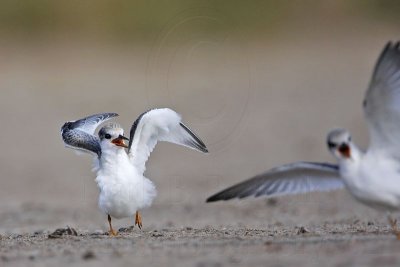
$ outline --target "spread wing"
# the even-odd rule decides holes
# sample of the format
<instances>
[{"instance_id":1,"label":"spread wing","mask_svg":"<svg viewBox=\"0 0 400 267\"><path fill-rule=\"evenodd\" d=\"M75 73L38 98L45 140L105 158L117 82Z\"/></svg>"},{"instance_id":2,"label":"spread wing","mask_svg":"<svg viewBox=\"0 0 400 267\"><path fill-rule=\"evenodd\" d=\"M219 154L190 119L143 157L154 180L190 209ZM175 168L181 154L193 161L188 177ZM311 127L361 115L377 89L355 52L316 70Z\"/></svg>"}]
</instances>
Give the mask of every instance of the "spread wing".
<instances>
[{"instance_id":1,"label":"spread wing","mask_svg":"<svg viewBox=\"0 0 400 267\"><path fill-rule=\"evenodd\" d=\"M324 163L299 162L281 166L270 170L238 184L232 186L208 198L206 202L212 202L222 200L227 200L235 198L244 198L250 196L263 196L272 197L282 195L290 195L318 191L327 191L344 188L344 184L338 173L338 166L330 164Z\"/></svg>"},{"instance_id":2,"label":"spread wing","mask_svg":"<svg viewBox=\"0 0 400 267\"><path fill-rule=\"evenodd\" d=\"M207 153L208 151L204 143L186 126L182 123L180 115L168 108L163 108L161 109L153 109L141 114L133 124L130 131L129 151L129 155L133 164L135 165L140 173L145 172L145 164L150 154L153 150L158 141L165 141L188 147L202 152Z\"/></svg>"},{"instance_id":3,"label":"spread wing","mask_svg":"<svg viewBox=\"0 0 400 267\"><path fill-rule=\"evenodd\" d=\"M98 137L94 135L96 129L101 123L119 115L115 113L102 113L89 116L76 121L67 122L63 125L61 129L61 133L65 146L74 149L96 154L99 158L101 155L101 151L100 142Z\"/></svg>"},{"instance_id":4,"label":"spread wing","mask_svg":"<svg viewBox=\"0 0 400 267\"><path fill-rule=\"evenodd\" d=\"M370 136L370 150L386 150L394 156L400 157L400 68L400 42L393 44L390 41L385 47L377 61L369 87L366 92L364 103L364 111L368 125Z\"/></svg>"}]
</instances>

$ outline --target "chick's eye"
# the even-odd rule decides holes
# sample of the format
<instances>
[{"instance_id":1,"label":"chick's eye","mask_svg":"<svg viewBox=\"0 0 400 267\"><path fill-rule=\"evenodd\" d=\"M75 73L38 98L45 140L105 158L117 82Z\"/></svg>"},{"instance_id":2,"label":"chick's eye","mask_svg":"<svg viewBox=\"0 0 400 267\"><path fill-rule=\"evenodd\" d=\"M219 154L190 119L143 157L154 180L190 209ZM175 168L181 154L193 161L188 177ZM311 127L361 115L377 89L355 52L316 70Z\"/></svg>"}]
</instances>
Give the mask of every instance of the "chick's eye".
<instances>
[{"instance_id":1,"label":"chick's eye","mask_svg":"<svg viewBox=\"0 0 400 267\"><path fill-rule=\"evenodd\" d=\"M105 134L104 138L105 137L107 139L111 139L111 135L109 134Z\"/></svg>"}]
</instances>

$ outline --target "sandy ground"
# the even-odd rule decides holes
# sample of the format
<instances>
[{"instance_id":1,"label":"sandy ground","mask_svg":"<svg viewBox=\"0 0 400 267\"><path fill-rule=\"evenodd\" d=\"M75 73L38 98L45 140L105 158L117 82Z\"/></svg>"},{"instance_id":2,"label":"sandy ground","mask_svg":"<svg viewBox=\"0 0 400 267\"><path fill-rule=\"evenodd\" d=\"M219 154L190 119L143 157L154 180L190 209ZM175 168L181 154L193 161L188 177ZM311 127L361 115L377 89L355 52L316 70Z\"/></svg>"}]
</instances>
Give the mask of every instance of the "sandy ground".
<instances>
[{"instance_id":1,"label":"sandy ground","mask_svg":"<svg viewBox=\"0 0 400 267\"><path fill-rule=\"evenodd\" d=\"M300 266L326 266L330 265L339 266L398 266L400 243L389 235L386 230L378 226L359 223L349 223L343 222L339 225L325 224L319 227L305 228L292 228L272 225L265 230L244 228L215 228L209 227L198 229L189 227L176 229L166 228L157 230L143 231L129 229L121 232L118 237L111 238L101 232L78 231L77 235L71 235L56 237L40 232L23 235L14 235L2 238L1 261L19 266L85 265L89 266L108 265L132 266L137 264L155 266L283 266L291 265Z\"/></svg>"},{"instance_id":2,"label":"sandy ground","mask_svg":"<svg viewBox=\"0 0 400 267\"><path fill-rule=\"evenodd\" d=\"M113 46L100 43L51 40L45 43L2 42L0 46L0 119L1 123L0 184L0 266L68 266L72 265L105 266L115 265L212 266L378 266L398 266L400 262L400 245L389 232L385 215L358 204L345 192L317 193L273 200L255 199L209 204L204 203L207 197L219 190L279 164L300 160L333 161L325 146L326 131L337 126L348 128L359 145L365 148L368 139L361 108L362 99L375 60L386 41L399 38L398 28L387 25L365 24L325 31L306 23L285 34L270 34L251 41L229 35L218 38L185 35L184 29L173 27L149 46ZM146 175L155 182L159 193L152 207L143 211L144 228L123 230L117 238L111 238L104 234L107 229L106 217L97 208L97 190L91 170L91 158L85 155L78 156L63 147L59 133L60 126L66 121L99 112L119 112L118 120L127 130L136 116L146 109L161 106L172 107L182 114L185 122L200 135L209 148L211 154L205 155L169 144L158 145L147 165ZM49 239L48 234L68 226L76 229L78 235L67 235ZM117 229L130 226L134 221L130 218L113 222Z\"/></svg>"}]
</instances>

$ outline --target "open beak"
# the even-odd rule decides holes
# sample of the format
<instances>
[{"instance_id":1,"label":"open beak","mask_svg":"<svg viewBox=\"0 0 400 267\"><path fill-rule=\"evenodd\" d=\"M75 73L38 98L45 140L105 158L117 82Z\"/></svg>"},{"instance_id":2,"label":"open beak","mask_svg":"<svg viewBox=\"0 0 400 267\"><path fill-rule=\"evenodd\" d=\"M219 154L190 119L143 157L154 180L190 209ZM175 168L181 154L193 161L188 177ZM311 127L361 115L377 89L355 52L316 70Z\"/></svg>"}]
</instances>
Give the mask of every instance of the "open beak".
<instances>
[{"instance_id":1,"label":"open beak","mask_svg":"<svg viewBox=\"0 0 400 267\"><path fill-rule=\"evenodd\" d=\"M338 149L339 153L345 158L350 158L351 156L351 151L350 147L346 144L342 144Z\"/></svg>"},{"instance_id":2,"label":"open beak","mask_svg":"<svg viewBox=\"0 0 400 267\"><path fill-rule=\"evenodd\" d=\"M115 144L116 146L125 147L123 148L128 148L128 147L125 143L124 141L126 140L128 141L130 140L126 137L121 135L118 135L120 136L116 138L111 141L111 143Z\"/></svg>"}]
</instances>

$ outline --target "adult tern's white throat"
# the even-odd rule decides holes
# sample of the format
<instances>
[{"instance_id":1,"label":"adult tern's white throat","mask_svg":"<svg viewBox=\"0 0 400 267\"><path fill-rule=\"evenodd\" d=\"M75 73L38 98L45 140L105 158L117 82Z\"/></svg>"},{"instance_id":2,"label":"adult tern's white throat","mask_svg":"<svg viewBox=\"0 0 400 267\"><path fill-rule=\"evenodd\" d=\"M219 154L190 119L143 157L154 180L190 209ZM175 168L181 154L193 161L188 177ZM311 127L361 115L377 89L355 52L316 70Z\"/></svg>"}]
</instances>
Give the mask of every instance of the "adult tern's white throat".
<instances>
[{"instance_id":1,"label":"adult tern's white throat","mask_svg":"<svg viewBox=\"0 0 400 267\"><path fill-rule=\"evenodd\" d=\"M165 108L150 110L140 115L131 127L129 139L124 136L124 131L118 124L112 123L101 128L96 137L94 134L96 129L101 123L119 115L115 113L105 113L93 115L76 121L66 122L62 127L61 132L64 143L68 147L92 153L95 157L95 170L97 174L96 181L100 190L99 201L99 207L108 217L110 229L110 235L116 235L111 223L111 217L121 218L135 215L135 226L143 227L139 210L150 206L156 194L156 190L154 184L144 176L145 164L150 154L158 141L165 141L181 145L206 153L208 152L204 143L186 126L181 121L181 117L173 110ZM124 140L129 140L129 145L125 144Z\"/></svg>"},{"instance_id":2,"label":"adult tern's white throat","mask_svg":"<svg viewBox=\"0 0 400 267\"><path fill-rule=\"evenodd\" d=\"M389 42L383 50L377 62L363 103L364 111L370 135L370 145L365 154L353 143L349 132L343 129L335 129L328 134L327 141L329 149L338 161L338 165L322 163L302 162L285 165L271 170L238 184L228 188L208 198L207 202L237 198L243 198L249 196L272 196L303 193L313 191L326 191L346 187L357 200L371 207L389 212L400 210L400 42L393 44ZM396 220L392 219L389 214L388 218L395 234L400 240L400 232L397 228Z\"/></svg>"}]
</instances>

